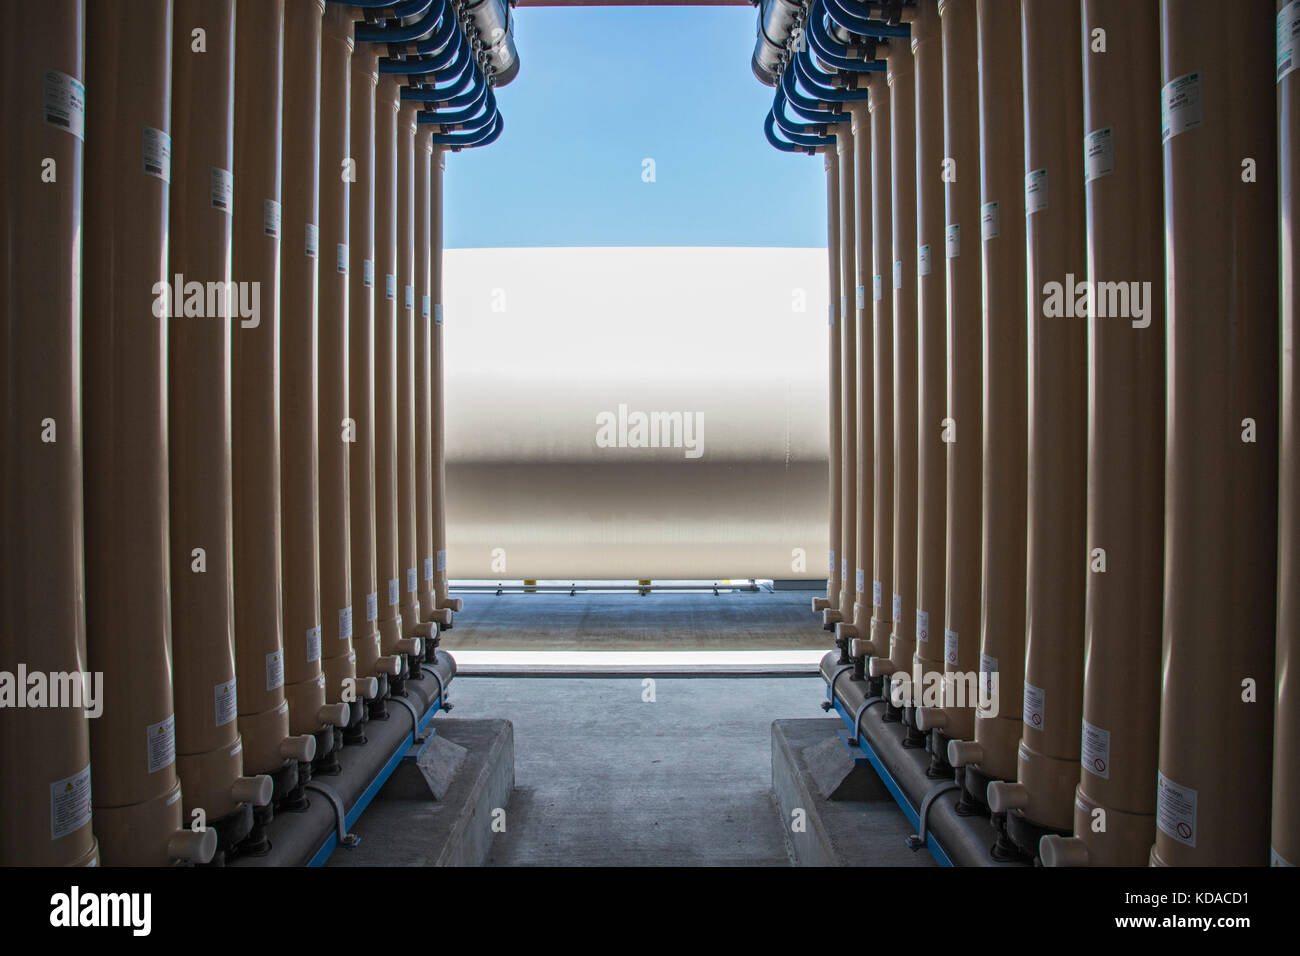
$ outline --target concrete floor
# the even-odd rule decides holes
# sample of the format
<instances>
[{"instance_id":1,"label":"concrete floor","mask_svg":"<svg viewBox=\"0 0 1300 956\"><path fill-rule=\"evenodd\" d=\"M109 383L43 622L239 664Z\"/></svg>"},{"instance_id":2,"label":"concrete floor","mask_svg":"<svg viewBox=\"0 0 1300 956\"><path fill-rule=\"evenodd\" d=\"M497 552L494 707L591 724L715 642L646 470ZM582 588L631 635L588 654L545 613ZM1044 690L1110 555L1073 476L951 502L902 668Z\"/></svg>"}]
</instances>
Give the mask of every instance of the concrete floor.
<instances>
[{"instance_id":1,"label":"concrete floor","mask_svg":"<svg viewBox=\"0 0 1300 956\"><path fill-rule=\"evenodd\" d=\"M463 677L453 683L454 718L508 718L515 728L516 788L508 809L506 831L495 836L487 865L791 865L782 821L771 796L771 722L778 717L823 717L819 704L825 693L822 678L653 678L653 703L641 678ZM802 630L819 634L805 613Z\"/></svg>"},{"instance_id":2,"label":"concrete floor","mask_svg":"<svg viewBox=\"0 0 1300 956\"><path fill-rule=\"evenodd\" d=\"M569 651L574 650L692 651L828 648L832 641L809 609L813 590L778 591L702 593L653 592L645 596L624 593L580 592L571 598L567 593L517 593L453 592L464 599L464 610L456 615L454 629L445 632L441 647L455 654L457 650Z\"/></svg>"}]
</instances>

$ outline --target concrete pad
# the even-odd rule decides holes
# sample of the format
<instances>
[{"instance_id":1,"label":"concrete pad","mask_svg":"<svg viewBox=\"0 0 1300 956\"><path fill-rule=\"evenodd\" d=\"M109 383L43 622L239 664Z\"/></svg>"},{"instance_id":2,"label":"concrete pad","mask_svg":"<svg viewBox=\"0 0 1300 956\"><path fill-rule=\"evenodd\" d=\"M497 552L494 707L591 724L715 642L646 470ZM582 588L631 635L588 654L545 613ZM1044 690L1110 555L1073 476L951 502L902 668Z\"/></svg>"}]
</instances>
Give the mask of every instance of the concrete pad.
<instances>
[{"instance_id":1,"label":"concrete pad","mask_svg":"<svg viewBox=\"0 0 1300 956\"><path fill-rule=\"evenodd\" d=\"M486 860L494 837L494 821L504 820L514 785L514 733L510 721L495 719L468 719L437 717L430 726L437 732L417 761L404 760L351 831L362 838L356 848L336 850L326 866L479 866Z\"/></svg>"},{"instance_id":2,"label":"concrete pad","mask_svg":"<svg viewBox=\"0 0 1300 956\"><path fill-rule=\"evenodd\" d=\"M877 777L869 766L855 766L837 735L842 725L837 718L774 720L771 726L772 788L797 866L882 866L921 867L937 865L928 852L909 849L904 842L914 829L877 778L874 784L862 774ZM849 796L863 799L829 799L827 793L834 797ZM835 747L845 756L835 756Z\"/></svg>"}]
</instances>

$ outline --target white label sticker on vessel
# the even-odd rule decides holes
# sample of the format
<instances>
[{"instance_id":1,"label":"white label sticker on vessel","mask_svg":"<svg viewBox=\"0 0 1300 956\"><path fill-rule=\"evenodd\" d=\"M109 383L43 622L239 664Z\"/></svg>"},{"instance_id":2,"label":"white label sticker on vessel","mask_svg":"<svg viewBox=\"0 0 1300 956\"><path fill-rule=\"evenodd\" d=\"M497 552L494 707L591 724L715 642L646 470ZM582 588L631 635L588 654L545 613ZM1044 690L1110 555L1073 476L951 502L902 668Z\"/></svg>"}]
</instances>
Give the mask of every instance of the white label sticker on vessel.
<instances>
[{"instance_id":1,"label":"white label sticker on vessel","mask_svg":"<svg viewBox=\"0 0 1300 956\"><path fill-rule=\"evenodd\" d=\"M370 288L373 284L373 261L366 258L363 262L363 287Z\"/></svg>"},{"instance_id":2,"label":"white label sticker on vessel","mask_svg":"<svg viewBox=\"0 0 1300 956\"><path fill-rule=\"evenodd\" d=\"M430 298L427 294L422 297L422 314L423 318L428 318L430 315Z\"/></svg>"},{"instance_id":3,"label":"white label sticker on vessel","mask_svg":"<svg viewBox=\"0 0 1300 956\"><path fill-rule=\"evenodd\" d=\"M1048 208L1048 180L1046 168L1028 172L1025 177L1025 207L1027 216L1041 211Z\"/></svg>"},{"instance_id":4,"label":"white label sticker on vessel","mask_svg":"<svg viewBox=\"0 0 1300 956\"><path fill-rule=\"evenodd\" d=\"M1183 132L1201 126L1203 122L1202 82L1200 72L1193 72L1172 80L1163 87L1161 93L1161 139L1162 143Z\"/></svg>"},{"instance_id":5,"label":"white label sticker on vessel","mask_svg":"<svg viewBox=\"0 0 1300 956\"><path fill-rule=\"evenodd\" d=\"M345 640L351 638L353 631L353 616L352 607L348 606L339 610L338 614L339 630L339 640Z\"/></svg>"},{"instance_id":6,"label":"white label sticker on vessel","mask_svg":"<svg viewBox=\"0 0 1300 956\"><path fill-rule=\"evenodd\" d=\"M981 205L981 236L984 241L1000 237L1000 205L998 201L993 201Z\"/></svg>"},{"instance_id":7,"label":"white label sticker on vessel","mask_svg":"<svg viewBox=\"0 0 1300 956\"><path fill-rule=\"evenodd\" d=\"M883 276L877 275L873 277L873 297L875 301L881 301L883 298Z\"/></svg>"},{"instance_id":8,"label":"white label sticker on vessel","mask_svg":"<svg viewBox=\"0 0 1300 956\"><path fill-rule=\"evenodd\" d=\"M347 274L348 270L348 245L340 243L336 247L336 271L340 274Z\"/></svg>"},{"instance_id":9,"label":"white label sticker on vessel","mask_svg":"<svg viewBox=\"0 0 1300 956\"><path fill-rule=\"evenodd\" d=\"M396 296L396 278L394 274L385 274L384 281L384 290L385 298L389 300L395 300Z\"/></svg>"},{"instance_id":10,"label":"white label sticker on vessel","mask_svg":"<svg viewBox=\"0 0 1300 956\"><path fill-rule=\"evenodd\" d=\"M945 249L947 258L954 258L959 257L961 245L960 224L954 223L946 226L945 233Z\"/></svg>"},{"instance_id":11,"label":"white label sticker on vessel","mask_svg":"<svg viewBox=\"0 0 1300 956\"><path fill-rule=\"evenodd\" d=\"M434 316L435 324L439 325L443 324L443 306L437 303L434 307Z\"/></svg>"},{"instance_id":12,"label":"white label sticker on vessel","mask_svg":"<svg viewBox=\"0 0 1300 956\"><path fill-rule=\"evenodd\" d=\"M388 606L396 606L400 600L400 591L398 579L390 579L388 582Z\"/></svg>"},{"instance_id":13,"label":"white label sticker on vessel","mask_svg":"<svg viewBox=\"0 0 1300 956\"><path fill-rule=\"evenodd\" d=\"M305 633L306 649L306 658L307 662L312 662L320 660L321 656L322 629L318 626L306 629Z\"/></svg>"},{"instance_id":14,"label":"white label sticker on vessel","mask_svg":"<svg viewBox=\"0 0 1300 956\"><path fill-rule=\"evenodd\" d=\"M143 168L145 173L156 177L170 184L171 160L171 137L161 130L145 126L142 135L142 152Z\"/></svg>"},{"instance_id":15,"label":"white label sticker on vessel","mask_svg":"<svg viewBox=\"0 0 1300 956\"><path fill-rule=\"evenodd\" d=\"M858 594L865 592L865 569L857 568L855 571L855 589Z\"/></svg>"},{"instance_id":16,"label":"white label sticker on vessel","mask_svg":"<svg viewBox=\"0 0 1300 956\"><path fill-rule=\"evenodd\" d=\"M959 641L957 632L950 630L945 630L944 648L945 650L945 664L954 665L958 662L958 653Z\"/></svg>"},{"instance_id":17,"label":"white label sticker on vessel","mask_svg":"<svg viewBox=\"0 0 1300 956\"><path fill-rule=\"evenodd\" d=\"M931 246L928 244L923 244L918 247L918 273L922 276L931 274Z\"/></svg>"},{"instance_id":18,"label":"white label sticker on vessel","mask_svg":"<svg viewBox=\"0 0 1300 956\"><path fill-rule=\"evenodd\" d=\"M930 616L929 612L919 609L916 612L916 640L920 643L928 643L929 637Z\"/></svg>"},{"instance_id":19,"label":"white label sticker on vessel","mask_svg":"<svg viewBox=\"0 0 1300 956\"><path fill-rule=\"evenodd\" d=\"M894 594L892 600L892 619L894 623L902 623L902 595L898 594Z\"/></svg>"},{"instance_id":20,"label":"white label sticker on vessel","mask_svg":"<svg viewBox=\"0 0 1300 956\"><path fill-rule=\"evenodd\" d=\"M980 693L983 701L993 702L993 675L998 674L999 664L998 659L990 655L981 654L979 671ZM985 708L981 706L977 710L977 716L983 717L989 715L985 713Z\"/></svg>"},{"instance_id":21,"label":"white label sticker on vessel","mask_svg":"<svg viewBox=\"0 0 1300 956\"><path fill-rule=\"evenodd\" d=\"M404 288L404 307L407 309L414 309L414 291L413 286L407 284Z\"/></svg>"},{"instance_id":22,"label":"white label sticker on vessel","mask_svg":"<svg viewBox=\"0 0 1300 956\"><path fill-rule=\"evenodd\" d=\"M372 592L366 595L366 622L377 621L378 613L377 592Z\"/></svg>"},{"instance_id":23,"label":"white label sticker on vessel","mask_svg":"<svg viewBox=\"0 0 1300 956\"><path fill-rule=\"evenodd\" d=\"M847 569L848 567L846 558L841 558L840 576L842 580L847 580Z\"/></svg>"},{"instance_id":24,"label":"white label sticker on vessel","mask_svg":"<svg viewBox=\"0 0 1300 956\"><path fill-rule=\"evenodd\" d=\"M1045 690L1030 684L1026 681L1024 685L1023 702L1023 722L1034 729L1039 730L1045 730Z\"/></svg>"},{"instance_id":25,"label":"white label sticker on vessel","mask_svg":"<svg viewBox=\"0 0 1300 956\"><path fill-rule=\"evenodd\" d=\"M1295 52L1297 32L1300 32L1300 0L1291 0L1276 14L1276 80L1279 82L1295 69Z\"/></svg>"},{"instance_id":26,"label":"white label sticker on vessel","mask_svg":"<svg viewBox=\"0 0 1300 956\"><path fill-rule=\"evenodd\" d=\"M306 256L312 258L317 258L318 254L318 227L314 224L308 222L305 226L305 232L304 251Z\"/></svg>"},{"instance_id":27,"label":"white label sticker on vessel","mask_svg":"<svg viewBox=\"0 0 1300 956\"><path fill-rule=\"evenodd\" d=\"M50 783L50 820L51 840L59 839L80 829L92 820L92 801L89 764L78 773Z\"/></svg>"},{"instance_id":28,"label":"white label sticker on vessel","mask_svg":"<svg viewBox=\"0 0 1300 956\"><path fill-rule=\"evenodd\" d=\"M882 582L878 580L873 580L872 597L873 595L873 607L876 608L882 607L883 597L883 589Z\"/></svg>"},{"instance_id":29,"label":"white label sticker on vessel","mask_svg":"<svg viewBox=\"0 0 1300 956\"><path fill-rule=\"evenodd\" d=\"M1081 765L1087 771L1103 779L1109 779L1110 759L1110 732L1090 724L1085 718L1082 722L1081 749Z\"/></svg>"},{"instance_id":30,"label":"white label sticker on vessel","mask_svg":"<svg viewBox=\"0 0 1300 956\"><path fill-rule=\"evenodd\" d=\"M84 141L85 109L85 87L80 81L59 71L49 70L44 73L43 93L45 122L68 132Z\"/></svg>"},{"instance_id":31,"label":"white label sticker on vessel","mask_svg":"<svg viewBox=\"0 0 1300 956\"><path fill-rule=\"evenodd\" d=\"M1157 771L1157 825L1167 836L1187 846L1195 848L1196 840L1197 791L1191 788L1181 786Z\"/></svg>"},{"instance_id":32,"label":"white label sticker on vessel","mask_svg":"<svg viewBox=\"0 0 1300 956\"><path fill-rule=\"evenodd\" d=\"M902 260L894 261L893 272L893 284L895 289L902 289L903 267Z\"/></svg>"},{"instance_id":33,"label":"white label sticker on vessel","mask_svg":"<svg viewBox=\"0 0 1300 956\"><path fill-rule=\"evenodd\" d=\"M267 237L278 238L280 234L281 212L280 202L270 199L265 199L263 205L264 233Z\"/></svg>"},{"instance_id":34,"label":"white label sticker on vessel","mask_svg":"<svg viewBox=\"0 0 1300 956\"><path fill-rule=\"evenodd\" d=\"M216 167L210 167L210 199L212 207L230 214L232 210L233 194L233 177L230 171Z\"/></svg>"},{"instance_id":35,"label":"white label sticker on vessel","mask_svg":"<svg viewBox=\"0 0 1300 956\"><path fill-rule=\"evenodd\" d=\"M147 727L147 763L148 773L153 773L172 764L175 759L175 728L174 713L160 722Z\"/></svg>"},{"instance_id":36,"label":"white label sticker on vessel","mask_svg":"<svg viewBox=\"0 0 1300 956\"><path fill-rule=\"evenodd\" d=\"M439 550L436 554L436 569L440 572L445 571L447 567L445 550Z\"/></svg>"},{"instance_id":37,"label":"white label sticker on vessel","mask_svg":"<svg viewBox=\"0 0 1300 956\"><path fill-rule=\"evenodd\" d=\"M859 285L856 289L856 308L860 310L865 308L866 297L865 294L865 286Z\"/></svg>"},{"instance_id":38,"label":"white label sticker on vessel","mask_svg":"<svg viewBox=\"0 0 1300 956\"><path fill-rule=\"evenodd\" d=\"M433 567L433 558L425 558L423 561L423 579L426 581L432 581L434 572Z\"/></svg>"},{"instance_id":39,"label":"white label sticker on vessel","mask_svg":"<svg viewBox=\"0 0 1300 956\"><path fill-rule=\"evenodd\" d=\"M283 686L284 681L283 650L277 650L266 655L265 659L266 677L266 690L271 691Z\"/></svg>"},{"instance_id":40,"label":"white label sticker on vessel","mask_svg":"<svg viewBox=\"0 0 1300 956\"><path fill-rule=\"evenodd\" d=\"M418 577L416 568L409 568L406 572L406 589L408 593L413 593L417 591L418 583Z\"/></svg>"},{"instance_id":41,"label":"white label sticker on vessel","mask_svg":"<svg viewBox=\"0 0 1300 956\"><path fill-rule=\"evenodd\" d=\"M833 304L829 304L828 307L828 321L829 325L834 326L835 322L835 308Z\"/></svg>"},{"instance_id":42,"label":"white label sticker on vessel","mask_svg":"<svg viewBox=\"0 0 1300 956\"><path fill-rule=\"evenodd\" d=\"M1113 128L1105 127L1088 133L1085 137L1085 183L1090 182L1114 172Z\"/></svg>"},{"instance_id":43,"label":"white label sticker on vessel","mask_svg":"<svg viewBox=\"0 0 1300 956\"><path fill-rule=\"evenodd\" d=\"M237 701L236 682L233 677L231 680L219 683L214 686L214 718L216 727L224 726L234 720L237 715Z\"/></svg>"}]
</instances>

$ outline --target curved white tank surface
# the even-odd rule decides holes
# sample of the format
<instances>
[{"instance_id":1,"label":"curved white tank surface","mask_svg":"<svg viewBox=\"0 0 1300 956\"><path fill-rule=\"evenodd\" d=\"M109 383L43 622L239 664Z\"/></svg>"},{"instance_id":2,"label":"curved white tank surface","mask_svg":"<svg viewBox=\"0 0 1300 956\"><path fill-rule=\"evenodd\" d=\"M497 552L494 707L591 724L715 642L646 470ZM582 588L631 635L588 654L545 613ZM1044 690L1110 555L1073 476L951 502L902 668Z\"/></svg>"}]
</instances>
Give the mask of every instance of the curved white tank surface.
<instances>
[{"instance_id":1,"label":"curved white tank surface","mask_svg":"<svg viewBox=\"0 0 1300 956\"><path fill-rule=\"evenodd\" d=\"M444 253L448 574L464 579L824 578L827 531L826 252L823 248L591 248L449 249Z\"/></svg>"}]
</instances>

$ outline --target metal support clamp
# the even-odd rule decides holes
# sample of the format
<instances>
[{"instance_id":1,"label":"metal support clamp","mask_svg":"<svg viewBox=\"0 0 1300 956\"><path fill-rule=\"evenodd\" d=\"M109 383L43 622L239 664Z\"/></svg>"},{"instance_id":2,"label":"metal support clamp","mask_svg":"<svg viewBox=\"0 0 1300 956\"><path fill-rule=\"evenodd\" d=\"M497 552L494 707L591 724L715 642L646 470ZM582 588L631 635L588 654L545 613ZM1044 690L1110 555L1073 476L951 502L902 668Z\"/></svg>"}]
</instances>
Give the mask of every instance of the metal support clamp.
<instances>
[{"instance_id":1,"label":"metal support clamp","mask_svg":"<svg viewBox=\"0 0 1300 956\"><path fill-rule=\"evenodd\" d=\"M862 734L862 729L861 722L866 710L872 705L878 703L884 703L884 698L879 696L865 698L855 714L854 725L854 739L860 741Z\"/></svg>"},{"instance_id":2,"label":"metal support clamp","mask_svg":"<svg viewBox=\"0 0 1300 956\"><path fill-rule=\"evenodd\" d=\"M419 722L420 716L413 705L408 699L401 697L391 698L392 702L403 706L410 714L412 718L412 730L411 732L413 743L422 743L426 738L419 733Z\"/></svg>"},{"instance_id":3,"label":"metal support clamp","mask_svg":"<svg viewBox=\"0 0 1300 956\"><path fill-rule=\"evenodd\" d=\"M435 699L439 701L440 710L448 711L452 710L452 704L446 700L446 687L441 677L435 669L427 666L422 665L422 670L434 677L438 685L438 693Z\"/></svg>"},{"instance_id":4,"label":"metal support clamp","mask_svg":"<svg viewBox=\"0 0 1300 956\"><path fill-rule=\"evenodd\" d=\"M832 676L829 683L828 701L822 703L823 710L828 711L834 706L835 700L835 685L841 675L853 669L853 665L842 665Z\"/></svg>"},{"instance_id":5,"label":"metal support clamp","mask_svg":"<svg viewBox=\"0 0 1300 956\"><path fill-rule=\"evenodd\" d=\"M948 781L930 790L924 798L918 810L919 826L919 832L906 838L906 845L914 851L921 849L927 844L927 829L928 813L932 804L940 795L959 788L955 781Z\"/></svg>"},{"instance_id":6,"label":"metal support clamp","mask_svg":"<svg viewBox=\"0 0 1300 956\"><path fill-rule=\"evenodd\" d=\"M314 779L304 785L306 789L321 793L328 801L334 810L336 821L336 836L338 845L350 849L354 848L361 842L361 838L355 834L347 831L346 820L346 815L342 800L337 791L327 784Z\"/></svg>"}]
</instances>

